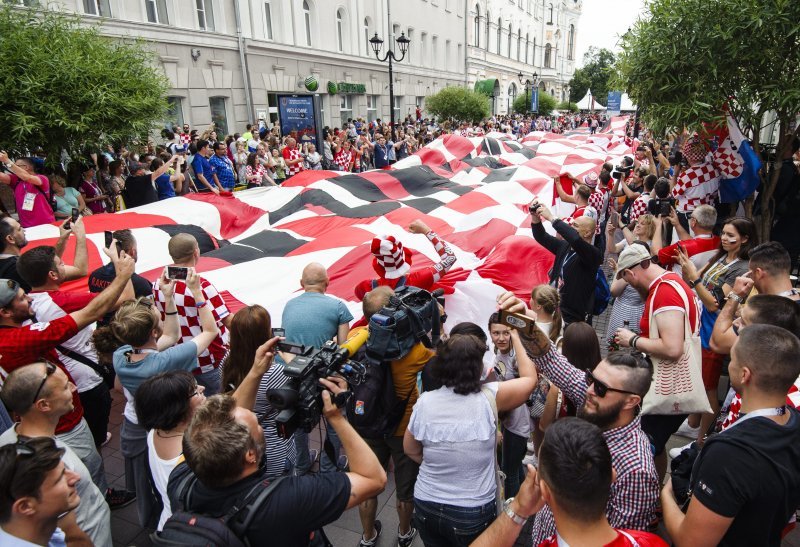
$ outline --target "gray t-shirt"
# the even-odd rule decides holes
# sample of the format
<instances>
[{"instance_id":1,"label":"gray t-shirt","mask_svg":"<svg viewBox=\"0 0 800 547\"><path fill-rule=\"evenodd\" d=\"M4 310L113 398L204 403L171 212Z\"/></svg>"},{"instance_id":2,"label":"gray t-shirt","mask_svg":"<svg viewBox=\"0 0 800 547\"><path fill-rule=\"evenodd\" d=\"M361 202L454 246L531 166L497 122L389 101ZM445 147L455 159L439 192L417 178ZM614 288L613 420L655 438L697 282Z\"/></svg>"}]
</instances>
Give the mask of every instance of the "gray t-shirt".
<instances>
[{"instance_id":1,"label":"gray t-shirt","mask_svg":"<svg viewBox=\"0 0 800 547\"><path fill-rule=\"evenodd\" d=\"M76 486L77 491L81 501L76 509L76 518L78 526L90 537L96 546L108 546L112 545L110 514L110 509L103 495L94 483L88 470L78 456L73 452L71 448L58 439L54 438L57 447L65 449L62 459L66 467L78 474L80 479ZM0 435L0 446L17 443L16 425Z\"/></svg>"}]
</instances>

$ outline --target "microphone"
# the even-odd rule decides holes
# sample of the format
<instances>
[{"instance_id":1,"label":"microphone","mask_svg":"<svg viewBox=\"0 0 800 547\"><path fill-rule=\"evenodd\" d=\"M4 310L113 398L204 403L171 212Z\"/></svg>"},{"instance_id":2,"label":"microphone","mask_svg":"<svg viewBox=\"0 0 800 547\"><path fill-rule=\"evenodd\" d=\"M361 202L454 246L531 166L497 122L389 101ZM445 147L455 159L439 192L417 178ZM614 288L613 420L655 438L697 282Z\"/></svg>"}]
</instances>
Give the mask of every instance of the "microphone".
<instances>
[{"instance_id":1,"label":"microphone","mask_svg":"<svg viewBox=\"0 0 800 547\"><path fill-rule=\"evenodd\" d=\"M354 336L341 345L339 347L347 352L347 357L350 357L356 353L366 342L369 336L369 328L363 328Z\"/></svg>"}]
</instances>

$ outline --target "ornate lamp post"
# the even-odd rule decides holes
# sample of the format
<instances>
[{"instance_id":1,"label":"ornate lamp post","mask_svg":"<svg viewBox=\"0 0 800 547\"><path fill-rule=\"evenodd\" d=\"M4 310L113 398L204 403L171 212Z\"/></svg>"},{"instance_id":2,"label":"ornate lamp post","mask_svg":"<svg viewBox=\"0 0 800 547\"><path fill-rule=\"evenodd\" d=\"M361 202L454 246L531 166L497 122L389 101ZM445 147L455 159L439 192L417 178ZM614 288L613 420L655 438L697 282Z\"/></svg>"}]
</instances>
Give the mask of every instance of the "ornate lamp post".
<instances>
[{"instance_id":1,"label":"ornate lamp post","mask_svg":"<svg viewBox=\"0 0 800 547\"><path fill-rule=\"evenodd\" d=\"M531 79L526 79L524 74L519 71L518 76L519 82L525 86L526 94L526 105L529 106L530 104L530 96L529 94L532 88L536 87L538 82L538 73L534 72Z\"/></svg>"},{"instance_id":2,"label":"ornate lamp post","mask_svg":"<svg viewBox=\"0 0 800 547\"><path fill-rule=\"evenodd\" d=\"M395 40L400 49L401 54L398 58L390 48L381 59L380 53L383 43L383 39L379 38L377 32L369 41L377 59L381 62L385 62L388 60L389 87L390 105L390 121L393 142L395 138L394 94L393 89L393 62L399 62L404 59L409 47L410 41L403 32L400 37Z\"/></svg>"}]
</instances>

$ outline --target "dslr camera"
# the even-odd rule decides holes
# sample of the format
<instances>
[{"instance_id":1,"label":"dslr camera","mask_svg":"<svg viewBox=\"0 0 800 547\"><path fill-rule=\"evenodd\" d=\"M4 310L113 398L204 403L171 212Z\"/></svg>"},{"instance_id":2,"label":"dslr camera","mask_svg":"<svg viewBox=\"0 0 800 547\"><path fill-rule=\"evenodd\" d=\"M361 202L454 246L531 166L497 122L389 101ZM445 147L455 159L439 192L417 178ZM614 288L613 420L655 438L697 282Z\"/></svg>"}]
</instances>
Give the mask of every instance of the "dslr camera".
<instances>
[{"instance_id":1,"label":"dslr camera","mask_svg":"<svg viewBox=\"0 0 800 547\"><path fill-rule=\"evenodd\" d=\"M659 217L666 217L670 216L671 209L675 206L677 201L674 197L670 196L665 198L657 197L653 198L650 203L652 204L649 208L653 214Z\"/></svg>"}]
</instances>

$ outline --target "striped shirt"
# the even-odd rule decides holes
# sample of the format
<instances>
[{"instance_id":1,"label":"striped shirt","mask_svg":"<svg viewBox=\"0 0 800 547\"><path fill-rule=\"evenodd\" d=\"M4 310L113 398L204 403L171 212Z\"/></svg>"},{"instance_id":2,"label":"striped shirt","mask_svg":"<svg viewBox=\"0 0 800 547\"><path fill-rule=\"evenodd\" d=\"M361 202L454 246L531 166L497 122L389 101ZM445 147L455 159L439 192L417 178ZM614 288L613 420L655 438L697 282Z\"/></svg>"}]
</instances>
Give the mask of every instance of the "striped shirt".
<instances>
[{"instance_id":1,"label":"striped shirt","mask_svg":"<svg viewBox=\"0 0 800 547\"><path fill-rule=\"evenodd\" d=\"M277 476L283 474L288 460L291 464L295 463L296 456L294 438L284 439L279 436L277 432L275 419L280 411L269 403L266 396L267 390L282 387L286 382L287 378L284 374L284 363L277 357L267 372L262 376L256 396L254 411L263 429L266 446L266 476Z\"/></svg>"},{"instance_id":2,"label":"striped shirt","mask_svg":"<svg viewBox=\"0 0 800 547\"><path fill-rule=\"evenodd\" d=\"M611 463L618 476L612 484L607 509L608 522L612 527L636 530L647 530L655 518L655 509L659 494L659 483L653 460L650 442L640 425L639 416L625 426L603 431L611 456ZM534 360L537 369L555 385L580 409L584 404L587 388L585 373L574 367L551 345L550 352ZM533 544L537 545L556 532L555 521L549 506L545 505L536 515L532 532Z\"/></svg>"}]
</instances>

